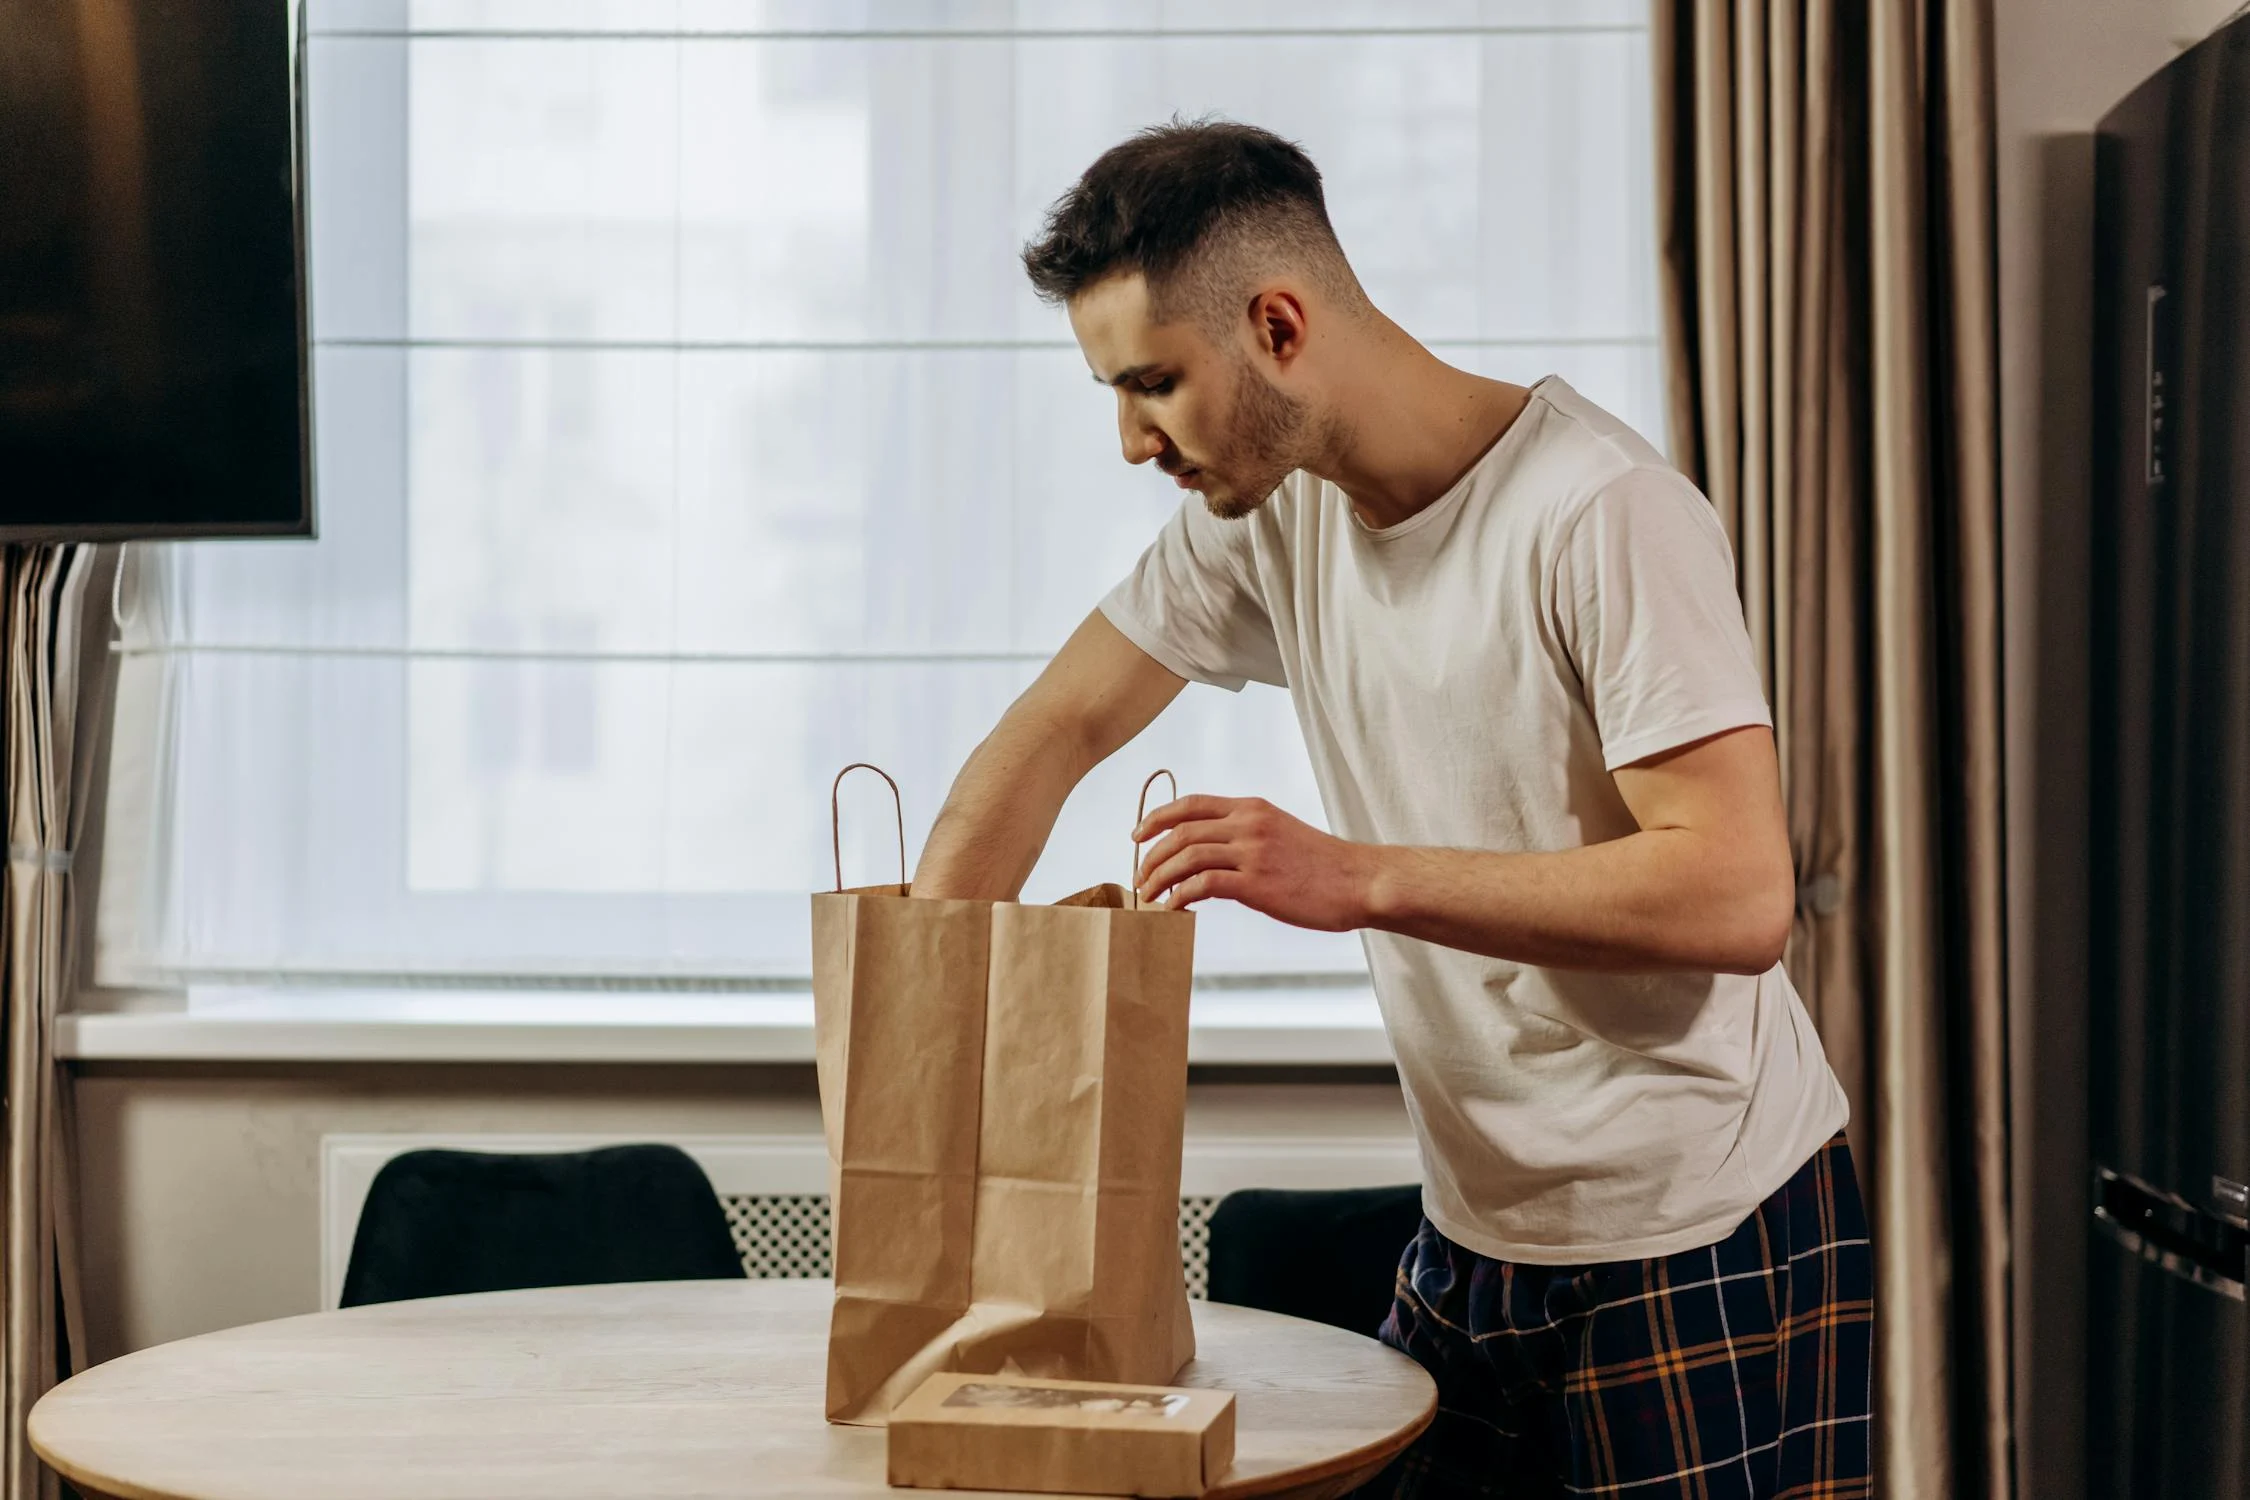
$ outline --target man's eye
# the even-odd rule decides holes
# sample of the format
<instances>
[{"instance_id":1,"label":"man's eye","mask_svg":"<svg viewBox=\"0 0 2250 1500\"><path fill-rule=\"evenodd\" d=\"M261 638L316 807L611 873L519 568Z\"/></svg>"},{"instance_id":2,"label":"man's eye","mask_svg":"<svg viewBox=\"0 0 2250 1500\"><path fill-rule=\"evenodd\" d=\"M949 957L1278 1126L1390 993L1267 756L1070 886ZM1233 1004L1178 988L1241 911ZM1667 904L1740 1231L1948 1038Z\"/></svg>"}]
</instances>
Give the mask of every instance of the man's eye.
<instances>
[{"instance_id":1,"label":"man's eye","mask_svg":"<svg viewBox=\"0 0 2250 1500\"><path fill-rule=\"evenodd\" d=\"M1162 395L1168 393L1173 387L1173 382L1169 377L1153 382L1144 382L1141 388L1145 395Z\"/></svg>"}]
</instances>

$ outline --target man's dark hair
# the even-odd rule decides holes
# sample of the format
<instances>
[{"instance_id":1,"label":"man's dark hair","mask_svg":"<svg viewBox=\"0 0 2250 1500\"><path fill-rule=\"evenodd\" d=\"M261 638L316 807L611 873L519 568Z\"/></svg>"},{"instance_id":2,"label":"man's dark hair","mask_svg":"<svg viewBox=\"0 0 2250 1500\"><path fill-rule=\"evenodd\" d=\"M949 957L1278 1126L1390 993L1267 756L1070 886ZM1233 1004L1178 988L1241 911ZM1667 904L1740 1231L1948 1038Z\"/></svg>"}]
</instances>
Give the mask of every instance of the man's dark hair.
<instances>
[{"instance_id":1,"label":"man's dark hair","mask_svg":"<svg viewBox=\"0 0 2250 1500\"><path fill-rule=\"evenodd\" d=\"M1186 316L1219 328L1233 315L1232 300L1254 276L1283 265L1309 272L1327 293L1354 307L1365 303L1327 217L1319 170L1302 148L1262 128L1218 119L1175 120L1138 133L1104 153L1049 210L1041 235L1022 250L1025 269L1041 299L1061 305L1106 277L1138 271L1145 278L1158 322Z\"/></svg>"}]
</instances>

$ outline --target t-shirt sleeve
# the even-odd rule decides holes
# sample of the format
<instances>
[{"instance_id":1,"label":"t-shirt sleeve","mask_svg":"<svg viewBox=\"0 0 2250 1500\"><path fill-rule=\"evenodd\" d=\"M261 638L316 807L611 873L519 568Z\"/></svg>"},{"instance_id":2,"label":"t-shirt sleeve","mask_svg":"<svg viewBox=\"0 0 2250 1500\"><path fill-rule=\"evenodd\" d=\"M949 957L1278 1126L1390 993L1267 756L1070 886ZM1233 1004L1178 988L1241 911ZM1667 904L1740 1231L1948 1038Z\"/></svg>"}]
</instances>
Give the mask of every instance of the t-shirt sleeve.
<instances>
[{"instance_id":1,"label":"t-shirt sleeve","mask_svg":"<svg viewBox=\"0 0 2250 1500\"><path fill-rule=\"evenodd\" d=\"M1650 466L1630 471L1604 485L1568 523L1554 571L1554 619L1580 679L1603 746L1605 766L1611 771L1727 730L1772 722L1736 588L1731 550L1711 504L1676 471Z\"/></svg>"},{"instance_id":2,"label":"t-shirt sleeve","mask_svg":"<svg viewBox=\"0 0 2250 1500\"><path fill-rule=\"evenodd\" d=\"M1230 521L1211 516L1200 497L1190 497L1145 552L1134 569L1101 603L1100 609L1115 627L1159 663L1183 678L1238 691L1247 680L1286 685L1274 628L1259 586L1251 529L1256 519Z\"/></svg>"}]
</instances>

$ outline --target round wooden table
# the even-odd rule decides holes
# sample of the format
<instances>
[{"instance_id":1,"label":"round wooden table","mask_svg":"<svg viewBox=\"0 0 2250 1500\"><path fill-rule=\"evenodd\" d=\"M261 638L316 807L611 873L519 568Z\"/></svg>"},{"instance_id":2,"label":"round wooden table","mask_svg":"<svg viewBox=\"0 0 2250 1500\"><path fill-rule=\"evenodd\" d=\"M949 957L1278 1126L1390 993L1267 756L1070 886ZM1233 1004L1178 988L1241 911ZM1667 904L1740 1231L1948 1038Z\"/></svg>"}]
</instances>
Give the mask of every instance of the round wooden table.
<instances>
[{"instance_id":1,"label":"round wooden table","mask_svg":"<svg viewBox=\"0 0 2250 1500\"><path fill-rule=\"evenodd\" d=\"M38 1402L28 1424L33 1448L82 1491L125 1500L393 1500L407 1496L474 1500L615 1500L619 1497L900 1496L885 1485L883 1432L827 1425L821 1411L830 1285L810 1280L653 1283L521 1291L383 1304L240 1327L141 1351L76 1375ZM1430 1422L1436 1392L1422 1368L1371 1339L1283 1316L1201 1301L1193 1305L1200 1352L1179 1382L1237 1393L1236 1465L1214 1496L1336 1496L1368 1478Z\"/></svg>"}]
</instances>

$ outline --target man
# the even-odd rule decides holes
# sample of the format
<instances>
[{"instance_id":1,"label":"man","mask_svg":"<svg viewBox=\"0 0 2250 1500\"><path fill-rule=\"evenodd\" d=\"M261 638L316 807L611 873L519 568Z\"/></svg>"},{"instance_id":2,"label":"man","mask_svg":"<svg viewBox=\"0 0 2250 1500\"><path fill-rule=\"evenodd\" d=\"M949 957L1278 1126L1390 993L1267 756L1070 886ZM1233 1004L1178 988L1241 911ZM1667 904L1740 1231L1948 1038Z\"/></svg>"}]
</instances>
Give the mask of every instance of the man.
<instances>
[{"instance_id":1,"label":"man","mask_svg":"<svg viewBox=\"0 0 2250 1500\"><path fill-rule=\"evenodd\" d=\"M957 779L913 881L917 896L1014 897L1072 787L1194 681L1285 685L1294 697L1334 837L1257 800L1189 795L1149 815L1140 892L1175 907L1229 899L1308 929L1360 930L1424 1160L1426 1221L1404 1257L1385 1339L1427 1365L1441 1389L1437 1424L1379 1484L1394 1494L1838 1497L1868 1495L1871 1253L1846 1145L1844 1100L1780 961L1795 889L1768 712L1735 593L1729 545L1707 501L1639 437L1552 376L1527 389L1449 368L1372 307L1334 238L1315 166L1297 147L1247 125L1174 122L1111 149L1056 206L1023 258L1037 291L1064 306L1096 380L1114 390L1123 454L1197 492L974 754Z\"/></svg>"}]
</instances>

